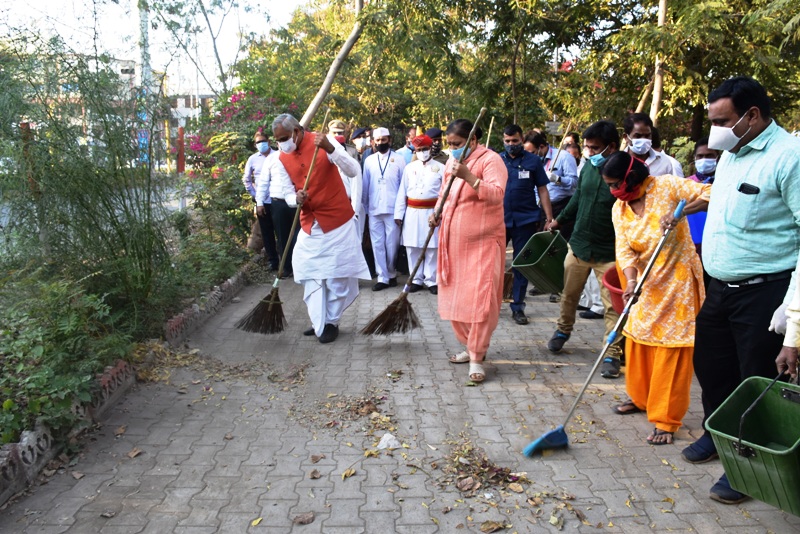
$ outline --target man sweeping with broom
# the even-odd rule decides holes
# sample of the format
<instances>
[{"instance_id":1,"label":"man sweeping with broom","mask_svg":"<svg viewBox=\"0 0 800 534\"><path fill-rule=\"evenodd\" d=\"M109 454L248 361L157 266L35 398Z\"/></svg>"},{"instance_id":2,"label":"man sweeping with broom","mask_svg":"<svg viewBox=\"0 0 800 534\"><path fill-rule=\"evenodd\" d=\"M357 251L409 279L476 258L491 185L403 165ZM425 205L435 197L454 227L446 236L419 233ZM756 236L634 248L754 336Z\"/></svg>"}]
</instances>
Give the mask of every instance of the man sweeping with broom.
<instances>
[{"instance_id":1,"label":"man sweeping with broom","mask_svg":"<svg viewBox=\"0 0 800 534\"><path fill-rule=\"evenodd\" d=\"M358 162L348 155L340 144L322 134L305 132L296 118L288 114L280 114L272 123L273 133L281 152L279 158L297 190L297 203L300 208L300 229L294 250L292 264L295 282L304 285L304 298L312 325L303 335L316 335L321 343L330 343L338 337L340 317L358 295L358 279L371 280L368 267L362 253L358 234L356 216L341 179L337 165L350 176L360 171ZM307 175L313 159L314 165L312 173ZM307 191L302 190L308 176Z\"/></svg>"}]
</instances>

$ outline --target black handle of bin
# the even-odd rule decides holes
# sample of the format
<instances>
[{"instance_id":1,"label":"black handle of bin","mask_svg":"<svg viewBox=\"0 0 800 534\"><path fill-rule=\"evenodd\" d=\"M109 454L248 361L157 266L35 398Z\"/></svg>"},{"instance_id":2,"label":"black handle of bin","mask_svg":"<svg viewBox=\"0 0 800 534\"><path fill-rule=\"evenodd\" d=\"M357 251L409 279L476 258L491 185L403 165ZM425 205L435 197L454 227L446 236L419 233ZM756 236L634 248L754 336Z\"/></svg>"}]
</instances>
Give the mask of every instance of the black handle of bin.
<instances>
[{"instance_id":1,"label":"black handle of bin","mask_svg":"<svg viewBox=\"0 0 800 534\"><path fill-rule=\"evenodd\" d=\"M755 407L758 403L770 390L775 384L785 373L781 372L772 380L770 384L755 400L745 411L740 418L738 441L736 448L739 455L745 457L749 457L754 455L754 451L749 447L743 447L742 442L743 428L745 419Z\"/></svg>"}]
</instances>

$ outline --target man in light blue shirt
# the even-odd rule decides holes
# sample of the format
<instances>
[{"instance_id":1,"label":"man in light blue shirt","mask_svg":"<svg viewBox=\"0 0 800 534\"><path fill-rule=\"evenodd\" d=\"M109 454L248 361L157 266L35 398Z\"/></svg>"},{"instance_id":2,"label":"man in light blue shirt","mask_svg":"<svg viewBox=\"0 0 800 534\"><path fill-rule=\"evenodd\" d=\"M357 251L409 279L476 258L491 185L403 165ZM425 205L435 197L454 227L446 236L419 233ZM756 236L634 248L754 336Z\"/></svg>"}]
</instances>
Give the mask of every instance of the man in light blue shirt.
<instances>
[{"instance_id":1,"label":"man in light blue shirt","mask_svg":"<svg viewBox=\"0 0 800 534\"><path fill-rule=\"evenodd\" d=\"M696 320L694 368L701 387L705 418L709 417L744 379L753 376L775 377L776 369L774 358L780 352L783 340L778 333L770 331L770 318L785 325L785 302L790 302L789 282L797 263L800 241L800 142L776 124L771 115L771 103L764 88L750 77L737 77L725 81L709 95L708 116L712 124L707 148L724 151L718 163L703 235L703 263L711 278L705 300ZM700 463L714 459L717 455L711 436L707 433L683 451L683 458L692 463ZM735 504L748 497L732 488L724 475L711 489L710 498L728 504Z\"/></svg>"}]
</instances>

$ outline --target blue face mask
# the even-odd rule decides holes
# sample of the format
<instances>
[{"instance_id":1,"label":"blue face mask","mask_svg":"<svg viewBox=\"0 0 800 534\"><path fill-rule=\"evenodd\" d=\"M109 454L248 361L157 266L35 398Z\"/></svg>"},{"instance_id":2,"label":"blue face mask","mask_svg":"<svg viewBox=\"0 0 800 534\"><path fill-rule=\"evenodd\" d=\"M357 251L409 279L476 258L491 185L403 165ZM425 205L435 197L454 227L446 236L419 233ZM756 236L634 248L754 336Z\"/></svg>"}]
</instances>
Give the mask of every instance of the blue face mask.
<instances>
[{"instance_id":1,"label":"blue face mask","mask_svg":"<svg viewBox=\"0 0 800 534\"><path fill-rule=\"evenodd\" d=\"M514 145L510 144L504 144L505 149L510 156L515 157L519 155L523 152L524 148L523 144L518 144Z\"/></svg>"},{"instance_id":2,"label":"blue face mask","mask_svg":"<svg viewBox=\"0 0 800 534\"><path fill-rule=\"evenodd\" d=\"M458 160L461 158L462 153L466 147L466 145L456 149L451 149L451 153L452 157ZM464 155L464 159L465 161L468 156L471 150L467 150L465 157Z\"/></svg>"},{"instance_id":3,"label":"blue face mask","mask_svg":"<svg viewBox=\"0 0 800 534\"><path fill-rule=\"evenodd\" d=\"M589 160L592 165L599 168L604 164L607 158L603 155L608 148L608 145L601 153L590 156Z\"/></svg>"},{"instance_id":4,"label":"blue face mask","mask_svg":"<svg viewBox=\"0 0 800 534\"><path fill-rule=\"evenodd\" d=\"M266 153L268 152L270 148L268 142L260 142L255 144L258 151L262 153Z\"/></svg>"}]
</instances>

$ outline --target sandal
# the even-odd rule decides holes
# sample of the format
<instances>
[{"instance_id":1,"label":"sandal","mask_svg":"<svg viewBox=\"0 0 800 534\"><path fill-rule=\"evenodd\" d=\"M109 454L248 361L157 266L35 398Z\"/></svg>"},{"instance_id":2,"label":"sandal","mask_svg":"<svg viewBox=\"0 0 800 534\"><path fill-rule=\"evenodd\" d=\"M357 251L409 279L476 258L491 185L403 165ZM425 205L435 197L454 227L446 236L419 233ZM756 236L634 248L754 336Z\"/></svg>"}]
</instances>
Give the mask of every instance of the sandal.
<instances>
[{"instance_id":1,"label":"sandal","mask_svg":"<svg viewBox=\"0 0 800 534\"><path fill-rule=\"evenodd\" d=\"M458 354L453 355L449 356L450 363L458 364L463 363L467 363L471 360L468 351L465 350Z\"/></svg>"},{"instance_id":2,"label":"sandal","mask_svg":"<svg viewBox=\"0 0 800 534\"><path fill-rule=\"evenodd\" d=\"M673 437L674 433L666 431L656 428L655 427L650 436L647 437L647 442L655 446L660 445L673 444ZM655 440L658 438L663 438L658 441Z\"/></svg>"},{"instance_id":3,"label":"sandal","mask_svg":"<svg viewBox=\"0 0 800 534\"><path fill-rule=\"evenodd\" d=\"M479 383L483 382L485 379L485 372L482 363L478 362L470 361L469 370L469 378L472 382Z\"/></svg>"},{"instance_id":4,"label":"sandal","mask_svg":"<svg viewBox=\"0 0 800 534\"><path fill-rule=\"evenodd\" d=\"M632 400L629 400L621 404L611 408L616 413L620 415L626 415L644 412L645 410L641 409L634 404Z\"/></svg>"}]
</instances>

